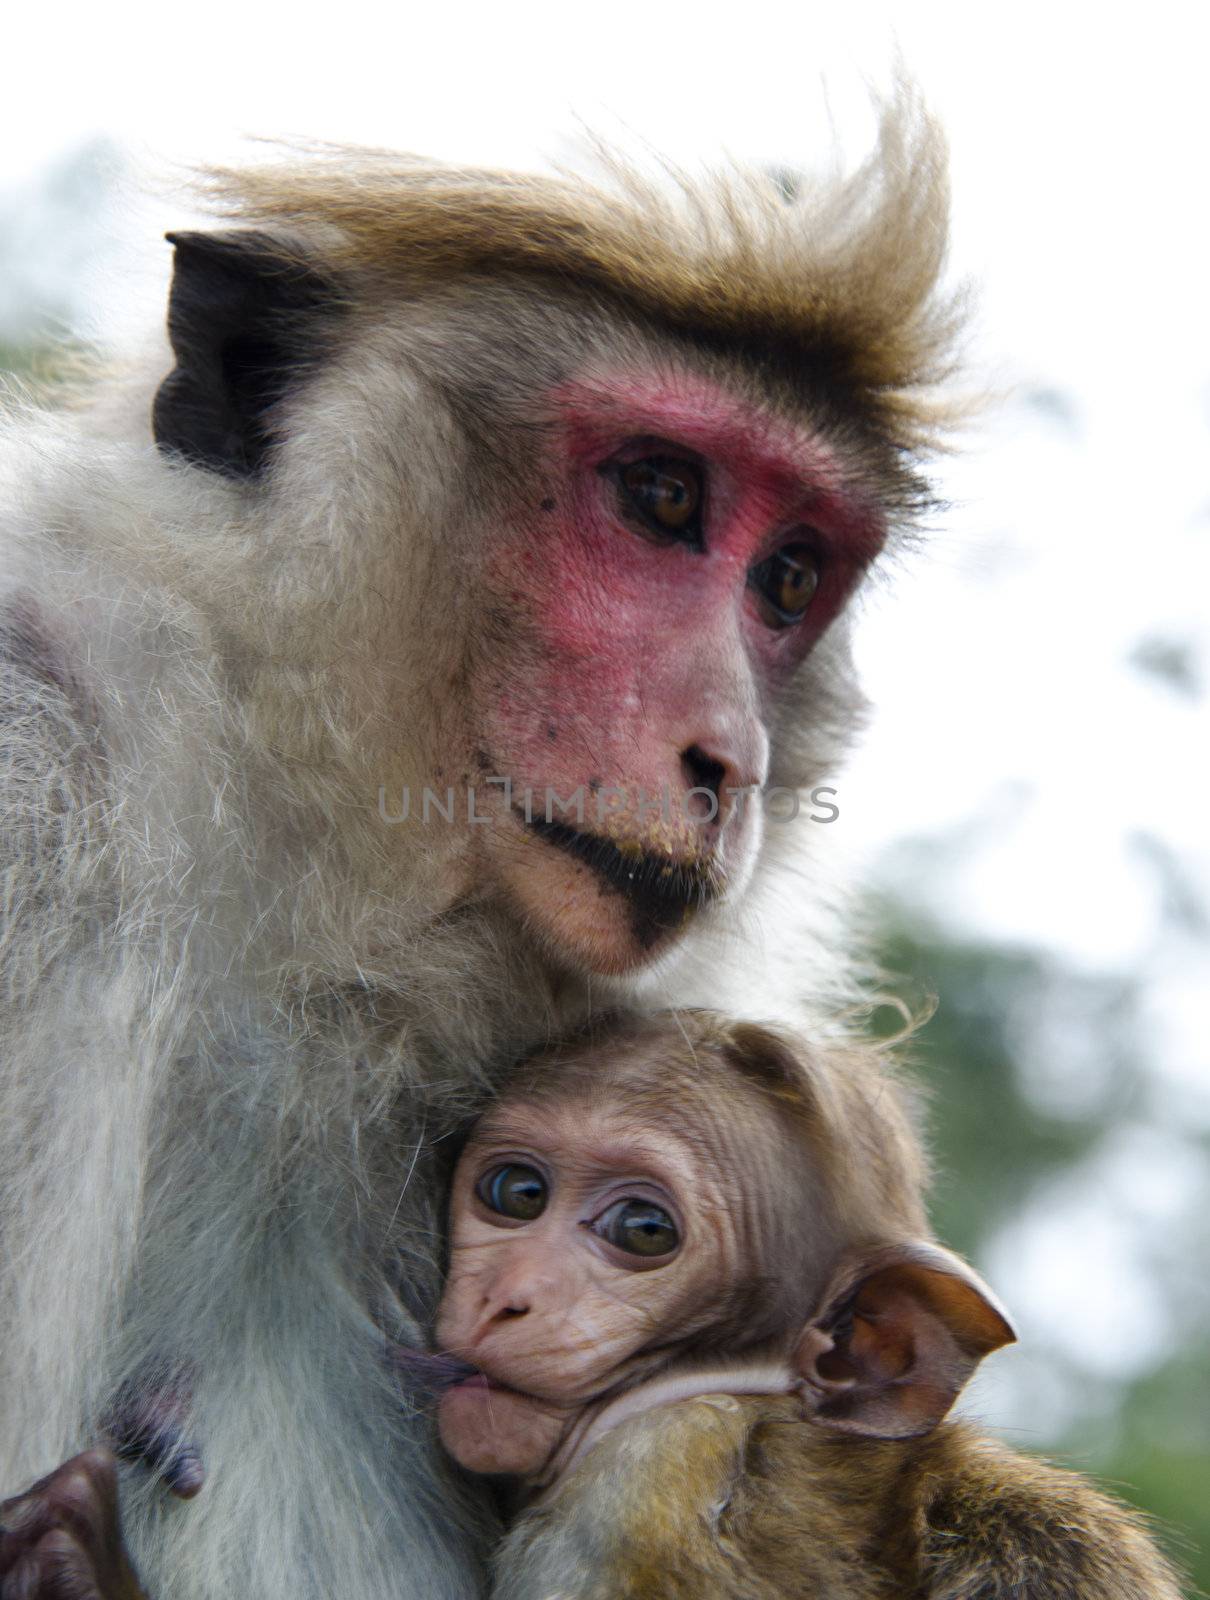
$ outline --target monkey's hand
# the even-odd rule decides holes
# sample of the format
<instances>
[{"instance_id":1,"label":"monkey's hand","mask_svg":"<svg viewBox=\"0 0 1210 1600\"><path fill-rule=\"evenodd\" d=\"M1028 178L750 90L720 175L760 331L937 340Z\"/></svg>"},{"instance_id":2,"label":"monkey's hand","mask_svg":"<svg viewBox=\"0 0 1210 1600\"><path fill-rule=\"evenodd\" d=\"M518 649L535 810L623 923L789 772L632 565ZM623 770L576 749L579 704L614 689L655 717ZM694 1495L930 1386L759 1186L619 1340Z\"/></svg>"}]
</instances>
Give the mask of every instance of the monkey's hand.
<instances>
[{"instance_id":1,"label":"monkey's hand","mask_svg":"<svg viewBox=\"0 0 1210 1600\"><path fill-rule=\"evenodd\" d=\"M97 1448L75 1456L20 1495L0 1504L0 1600L146 1600L123 1544L119 1526L116 1462L111 1451Z\"/></svg>"}]
</instances>

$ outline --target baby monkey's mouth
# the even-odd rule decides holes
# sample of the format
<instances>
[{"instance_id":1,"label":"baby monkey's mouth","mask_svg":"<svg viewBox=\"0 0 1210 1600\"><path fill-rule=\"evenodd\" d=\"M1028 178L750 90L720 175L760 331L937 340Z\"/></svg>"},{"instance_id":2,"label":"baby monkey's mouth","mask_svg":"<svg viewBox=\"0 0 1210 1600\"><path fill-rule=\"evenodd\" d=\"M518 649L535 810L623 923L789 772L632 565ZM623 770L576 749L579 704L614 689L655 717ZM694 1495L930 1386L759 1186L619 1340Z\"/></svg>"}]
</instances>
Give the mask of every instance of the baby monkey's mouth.
<instances>
[{"instance_id":1,"label":"baby monkey's mouth","mask_svg":"<svg viewBox=\"0 0 1210 1600\"><path fill-rule=\"evenodd\" d=\"M721 896L725 885L719 868L706 859L679 860L635 846L623 847L603 836L540 817L527 818L519 809L517 814L532 833L587 866L605 886L623 897L629 904L635 937L643 946L655 943L662 935L682 927L690 915Z\"/></svg>"},{"instance_id":2,"label":"baby monkey's mouth","mask_svg":"<svg viewBox=\"0 0 1210 1600\"><path fill-rule=\"evenodd\" d=\"M439 1396L455 1388L481 1389L501 1394L514 1395L543 1407L559 1409L569 1406L577 1410L586 1402L580 1396L573 1400L560 1400L523 1389L504 1381L480 1366L446 1352L430 1352L392 1342L389 1347L389 1357L392 1365L409 1383L421 1385Z\"/></svg>"},{"instance_id":3,"label":"baby monkey's mouth","mask_svg":"<svg viewBox=\"0 0 1210 1600\"><path fill-rule=\"evenodd\" d=\"M537 1399L527 1392L500 1380L479 1366L447 1352L430 1352L392 1342L389 1349L391 1364L411 1383L420 1384L440 1395L456 1387L477 1388L520 1395L528 1399Z\"/></svg>"},{"instance_id":4,"label":"baby monkey's mouth","mask_svg":"<svg viewBox=\"0 0 1210 1600\"><path fill-rule=\"evenodd\" d=\"M481 1380L485 1384L491 1384L491 1380L477 1366L451 1354L430 1352L392 1342L390 1346L390 1358L392 1365L410 1381L440 1392L472 1380Z\"/></svg>"}]
</instances>

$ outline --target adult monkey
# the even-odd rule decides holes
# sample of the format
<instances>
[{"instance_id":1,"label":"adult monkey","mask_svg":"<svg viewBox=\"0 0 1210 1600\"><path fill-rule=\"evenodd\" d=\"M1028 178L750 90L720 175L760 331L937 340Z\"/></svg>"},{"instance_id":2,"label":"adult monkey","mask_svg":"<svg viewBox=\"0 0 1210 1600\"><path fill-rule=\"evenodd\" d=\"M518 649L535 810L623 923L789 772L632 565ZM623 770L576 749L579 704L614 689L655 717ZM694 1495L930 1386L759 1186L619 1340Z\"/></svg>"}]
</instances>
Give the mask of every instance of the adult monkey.
<instances>
[{"instance_id":1,"label":"adult monkey","mask_svg":"<svg viewBox=\"0 0 1210 1600\"><path fill-rule=\"evenodd\" d=\"M583 1013L606 977L613 997L724 1001L767 967L756 914L810 828L771 828L727 791L810 787L830 771L858 712L842 612L877 553L928 501L919 466L953 317L937 297L946 197L939 137L906 95L883 113L878 151L857 177L794 199L758 175L657 195L620 172L615 190L458 172L386 157L339 155L217 180L237 227L178 237L168 327L176 359L70 416L13 416L3 465L6 992L0 1108L0 1451L0 1493L12 1493L92 1439L118 1396L179 1362L210 1481L190 1507L169 1504L149 1478L124 1493L130 1547L158 1597L464 1596L477 1586L484 1519L460 1504L398 1394L384 1345L410 1335L437 1285L426 1141L519 1046ZM457 790L457 810L391 828L382 819L428 785ZM797 982L828 931L821 890L788 953ZM592 795L584 822L542 805L546 790Z\"/></svg>"}]
</instances>

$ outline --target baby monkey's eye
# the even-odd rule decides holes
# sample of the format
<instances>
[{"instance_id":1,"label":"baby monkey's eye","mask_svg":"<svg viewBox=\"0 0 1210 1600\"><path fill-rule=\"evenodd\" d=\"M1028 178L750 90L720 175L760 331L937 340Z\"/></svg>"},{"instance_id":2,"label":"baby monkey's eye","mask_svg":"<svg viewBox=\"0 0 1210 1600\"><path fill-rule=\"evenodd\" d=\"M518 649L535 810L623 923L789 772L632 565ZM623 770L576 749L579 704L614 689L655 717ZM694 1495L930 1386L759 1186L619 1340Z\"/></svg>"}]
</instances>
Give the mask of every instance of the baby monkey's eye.
<instances>
[{"instance_id":1,"label":"baby monkey's eye","mask_svg":"<svg viewBox=\"0 0 1210 1600\"><path fill-rule=\"evenodd\" d=\"M624 1199L613 1204L592 1224L594 1232L617 1248L629 1254L648 1258L670 1255L679 1247L680 1237L676 1224L666 1210L651 1202L639 1199Z\"/></svg>"},{"instance_id":2,"label":"baby monkey's eye","mask_svg":"<svg viewBox=\"0 0 1210 1600\"><path fill-rule=\"evenodd\" d=\"M548 1189L545 1178L534 1168L518 1163L510 1163L490 1170L479 1180L476 1191L481 1201L492 1211L515 1220L530 1221L541 1215L547 1205Z\"/></svg>"}]
</instances>

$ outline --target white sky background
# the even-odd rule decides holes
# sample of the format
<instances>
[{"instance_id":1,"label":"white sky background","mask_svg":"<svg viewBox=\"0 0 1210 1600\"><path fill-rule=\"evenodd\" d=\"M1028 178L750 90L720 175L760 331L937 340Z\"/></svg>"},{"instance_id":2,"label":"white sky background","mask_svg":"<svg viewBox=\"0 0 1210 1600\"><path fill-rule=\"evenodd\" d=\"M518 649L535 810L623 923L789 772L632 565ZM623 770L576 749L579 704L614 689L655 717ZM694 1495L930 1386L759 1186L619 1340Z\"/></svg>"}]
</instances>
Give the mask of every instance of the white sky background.
<instances>
[{"instance_id":1,"label":"white sky background","mask_svg":"<svg viewBox=\"0 0 1210 1600\"><path fill-rule=\"evenodd\" d=\"M1087 1337L1090 1296L1102 1333L1091 1366L1124 1374L1151 1361L1164 1337L1142 1266L1132 1269L1137 1231L1175 1229L1206 1196L1204 1166L1187 1158L1182 1131L1210 1129L1210 1052L1202 1016L1210 982L1205 941L1174 936L1162 919L1160 884L1136 843L1147 832L1171 853L1179 881L1210 906L1210 298L1208 85L1210 12L1190 6L972 5L607 4L371 5L37 5L25 0L5 17L0 133L0 198L34 192L48 166L100 135L147 160L229 158L242 136L288 134L391 145L451 159L518 165L566 155L581 126L639 138L688 164L719 154L808 165L830 144L821 75L826 72L836 126L859 155L871 128L864 78L886 85L895 29L904 58L948 128L954 153L954 270L979 284L974 372L1003 397L942 481L955 506L917 567L872 605L860 648L882 720L841 790L842 824L874 842L966 828L970 851L938 854L936 875L910 892L943 923L1042 947L1090 970L1147 976L1158 1109L1141 1146L1106 1152L1086 1185L1022 1219L998 1251L999 1285L1041 1338ZM1047 1038L1027 1064L1044 1104L1077 1100L1090 1071L1075 1040ZM1130 667L1132 653L1155 640L1180 645L1194 674L1188 693ZM1090 1183L1114 1201L1095 1206L1097 1278L1072 1269L1088 1229ZM39 272L79 272L68 242L50 243ZM126 240L151 233L133 204L112 228Z\"/></svg>"}]
</instances>

